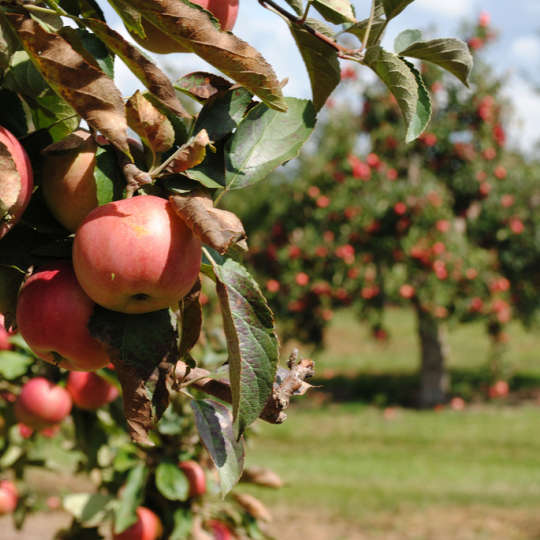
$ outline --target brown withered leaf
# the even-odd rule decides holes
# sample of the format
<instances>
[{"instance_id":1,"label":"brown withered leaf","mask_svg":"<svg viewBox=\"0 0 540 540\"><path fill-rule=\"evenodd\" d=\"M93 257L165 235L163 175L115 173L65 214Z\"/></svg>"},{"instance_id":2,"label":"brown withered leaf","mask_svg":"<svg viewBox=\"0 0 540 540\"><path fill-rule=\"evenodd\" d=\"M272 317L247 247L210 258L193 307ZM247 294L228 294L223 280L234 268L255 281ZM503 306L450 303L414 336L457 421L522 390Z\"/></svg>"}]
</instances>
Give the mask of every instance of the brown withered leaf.
<instances>
[{"instance_id":1,"label":"brown withered leaf","mask_svg":"<svg viewBox=\"0 0 540 540\"><path fill-rule=\"evenodd\" d=\"M230 89L233 85L230 81L215 74L204 72L193 72L182 77L176 81L174 85L177 90L184 92L202 102L204 102L216 94L223 91Z\"/></svg>"},{"instance_id":2,"label":"brown withered leaf","mask_svg":"<svg viewBox=\"0 0 540 540\"><path fill-rule=\"evenodd\" d=\"M84 144L85 144L92 135L90 132L82 129L78 129L63 139L55 143L53 143L42 149L40 153L43 155L56 154L60 154L80 148Z\"/></svg>"},{"instance_id":3,"label":"brown withered leaf","mask_svg":"<svg viewBox=\"0 0 540 540\"><path fill-rule=\"evenodd\" d=\"M270 107L282 111L287 109L279 82L273 69L257 50L231 33L221 30L217 22L204 9L176 0L122 0L138 10L144 17L180 44L179 50L190 49L209 63L251 91Z\"/></svg>"},{"instance_id":4,"label":"brown withered leaf","mask_svg":"<svg viewBox=\"0 0 540 540\"><path fill-rule=\"evenodd\" d=\"M99 38L114 52L121 58L131 71L146 87L157 99L177 115L184 118L191 118L191 115L183 107L177 97L172 84L168 77L136 47L123 38L120 34L112 29L104 22L93 19L87 19L86 23Z\"/></svg>"},{"instance_id":5,"label":"brown withered leaf","mask_svg":"<svg viewBox=\"0 0 540 540\"><path fill-rule=\"evenodd\" d=\"M192 137L173 154L172 158L163 171L167 173L180 173L199 165L204 159L206 155L206 147L211 144L207 131L204 129Z\"/></svg>"},{"instance_id":6,"label":"brown withered leaf","mask_svg":"<svg viewBox=\"0 0 540 540\"><path fill-rule=\"evenodd\" d=\"M253 496L249 494L243 493L233 493L232 495L238 504L243 508L253 517L258 520L269 522L273 519L269 511L266 507L260 500Z\"/></svg>"},{"instance_id":7,"label":"brown withered leaf","mask_svg":"<svg viewBox=\"0 0 540 540\"><path fill-rule=\"evenodd\" d=\"M146 146L150 148L154 154L166 151L173 146L175 137L174 129L167 117L160 112L156 107L137 90L134 95L130 97L126 104L126 113L128 124L140 137Z\"/></svg>"},{"instance_id":8,"label":"brown withered leaf","mask_svg":"<svg viewBox=\"0 0 540 540\"><path fill-rule=\"evenodd\" d=\"M45 31L42 26L28 16L16 13L8 13L7 17L17 33L32 60L45 79L56 92L71 105L80 116L84 118L91 127L103 133L112 144L128 156L131 156L127 139L127 124L124 103L120 92L112 80L99 69L90 63L72 47L70 43L60 35Z\"/></svg>"},{"instance_id":9,"label":"brown withered leaf","mask_svg":"<svg viewBox=\"0 0 540 540\"><path fill-rule=\"evenodd\" d=\"M190 292L180 301L180 333L179 358L182 358L195 346L199 339L202 325L202 308L199 300L201 289L201 282L198 278L197 281Z\"/></svg>"},{"instance_id":10,"label":"brown withered leaf","mask_svg":"<svg viewBox=\"0 0 540 540\"><path fill-rule=\"evenodd\" d=\"M232 245L237 244L248 250L245 240L247 236L240 220L234 213L214 207L212 199L206 191L196 190L188 194L170 196L169 200L177 213L203 242L223 255Z\"/></svg>"},{"instance_id":11,"label":"brown withered leaf","mask_svg":"<svg viewBox=\"0 0 540 540\"><path fill-rule=\"evenodd\" d=\"M22 186L21 183L21 178L15 163L7 146L2 142L0 142L0 222L9 216L10 209L14 206L20 194Z\"/></svg>"},{"instance_id":12,"label":"brown withered leaf","mask_svg":"<svg viewBox=\"0 0 540 540\"><path fill-rule=\"evenodd\" d=\"M248 467L244 469L240 482L252 483L266 487L277 489L283 487L284 483L278 474L271 470L266 468L254 466L252 467Z\"/></svg>"}]
</instances>

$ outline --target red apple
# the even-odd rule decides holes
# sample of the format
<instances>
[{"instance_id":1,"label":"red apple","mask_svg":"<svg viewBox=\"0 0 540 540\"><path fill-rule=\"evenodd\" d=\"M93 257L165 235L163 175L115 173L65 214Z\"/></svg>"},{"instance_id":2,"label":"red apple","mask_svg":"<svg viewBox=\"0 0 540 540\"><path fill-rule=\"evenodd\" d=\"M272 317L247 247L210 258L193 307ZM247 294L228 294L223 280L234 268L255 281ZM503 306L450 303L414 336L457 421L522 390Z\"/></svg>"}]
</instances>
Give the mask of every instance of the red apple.
<instances>
[{"instance_id":1,"label":"red apple","mask_svg":"<svg viewBox=\"0 0 540 540\"><path fill-rule=\"evenodd\" d=\"M95 305L80 287L70 264L66 261L60 261L33 274L22 286L19 296L16 315L19 331L30 347L39 358L69 370L96 370L108 364L109 358L103 345L90 335L87 325Z\"/></svg>"},{"instance_id":2,"label":"red apple","mask_svg":"<svg viewBox=\"0 0 540 540\"><path fill-rule=\"evenodd\" d=\"M179 463L179 467L184 473L188 479L190 488L189 493L189 497L194 497L202 495L206 492L206 479L204 471L200 464L192 460L187 460Z\"/></svg>"},{"instance_id":3,"label":"red apple","mask_svg":"<svg viewBox=\"0 0 540 540\"><path fill-rule=\"evenodd\" d=\"M2 206L6 206L8 214L4 217L0 219L0 239L6 234L20 218L28 204L33 190L33 173L29 159L24 149L12 133L0 125L0 143L5 146L12 160L19 175L19 178L13 179L3 175L4 171L0 169L0 199Z\"/></svg>"},{"instance_id":4,"label":"red apple","mask_svg":"<svg viewBox=\"0 0 540 540\"><path fill-rule=\"evenodd\" d=\"M488 388L488 394L491 399L501 398L507 396L509 392L509 386L507 382L503 380L497 380L493 385Z\"/></svg>"},{"instance_id":5,"label":"red apple","mask_svg":"<svg viewBox=\"0 0 540 540\"><path fill-rule=\"evenodd\" d=\"M164 54L179 52L190 52L178 42L169 36L147 19L142 19L142 25L146 35L144 39L132 32L129 33L135 41L143 47L153 52ZM239 0L190 0L195 4L199 5L212 13L219 21L223 30L228 31L232 30L236 21L239 7Z\"/></svg>"},{"instance_id":6,"label":"red apple","mask_svg":"<svg viewBox=\"0 0 540 540\"><path fill-rule=\"evenodd\" d=\"M87 372L73 371L69 373L66 387L75 405L82 409L91 410L95 410L112 401L119 395L117 388L95 373Z\"/></svg>"},{"instance_id":7,"label":"red apple","mask_svg":"<svg viewBox=\"0 0 540 540\"><path fill-rule=\"evenodd\" d=\"M117 534L113 534L113 540L156 540L162 536L163 532L163 526L158 516L154 512L147 508L142 506L139 506L136 511L138 518L137 522L121 533Z\"/></svg>"},{"instance_id":8,"label":"red apple","mask_svg":"<svg viewBox=\"0 0 540 540\"><path fill-rule=\"evenodd\" d=\"M4 317L4 315L0 313L0 350L8 350L12 347L9 340L9 334L5 327L4 322L5 322Z\"/></svg>"},{"instance_id":9,"label":"red apple","mask_svg":"<svg viewBox=\"0 0 540 540\"><path fill-rule=\"evenodd\" d=\"M13 512L17 506L18 498L18 492L16 486L10 481L6 480L2 480L0 483L0 515L8 514Z\"/></svg>"},{"instance_id":10,"label":"red apple","mask_svg":"<svg viewBox=\"0 0 540 540\"><path fill-rule=\"evenodd\" d=\"M67 391L63 388L42 377L36 377L27 382L22 388L15 404L15 415L18 421L34 429L41 429L50 427L59 423L70 413L72 405L71 397Z\"/></svg>"},{"instance_id":11,"label":"red apple","mask_svg":"<svg viewBox=\"0 0 540 540\"><path fill-rule=\"evenodd\" d=\"M142 313L164 309L176 303L190 291L198 276L201 262L201 242L173 210L167 200L155 196L147 195L117 201L98 207L89 214L76 233L73 249L73 260L75 273L80 284L91 299L105 308L126 313Z\"/></svg>"},{"instance_id":12,"label":"red apple","mask_svg":"<svg viewBox=\"0 0 540 540\"><path fill-rule=\"evenodd\" d=\"M232 540L233 538L232 534L229 529L225 524L220 521L216 520L212 520L208 523L212 532L214 540Z\"/></svg>"}]
</instances>

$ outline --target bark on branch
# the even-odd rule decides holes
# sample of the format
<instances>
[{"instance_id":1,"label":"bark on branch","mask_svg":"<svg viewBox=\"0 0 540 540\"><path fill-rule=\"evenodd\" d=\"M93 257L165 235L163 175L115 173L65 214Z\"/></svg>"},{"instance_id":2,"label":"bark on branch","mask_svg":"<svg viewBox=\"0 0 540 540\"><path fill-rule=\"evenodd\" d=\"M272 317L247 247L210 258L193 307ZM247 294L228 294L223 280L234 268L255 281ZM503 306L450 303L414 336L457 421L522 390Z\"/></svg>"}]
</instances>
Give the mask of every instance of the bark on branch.
<instances>
[{"instance_id":1,"label":"bark on branch","mask_svg":"<svg viewBox=\"0 0 540 540\"><path fill-rule=\"evenodd\" d=\"M314 362L310 359L298 359L298 351L294 350L290 355L288 363L289 370L283 378L276 378L272 395L260 415L261 419L273 424L279 424L284 422L287 416L284 410L288 408L292 395L302 395L312 386L305 381L314 375ZM179 386L192 386L227 403L232 403L232 396L229 383L224 381L211 378L207 370L200 368L190 368L184 361L178 361L175 373L176 381Z\"/></svg>"}]
</instances>

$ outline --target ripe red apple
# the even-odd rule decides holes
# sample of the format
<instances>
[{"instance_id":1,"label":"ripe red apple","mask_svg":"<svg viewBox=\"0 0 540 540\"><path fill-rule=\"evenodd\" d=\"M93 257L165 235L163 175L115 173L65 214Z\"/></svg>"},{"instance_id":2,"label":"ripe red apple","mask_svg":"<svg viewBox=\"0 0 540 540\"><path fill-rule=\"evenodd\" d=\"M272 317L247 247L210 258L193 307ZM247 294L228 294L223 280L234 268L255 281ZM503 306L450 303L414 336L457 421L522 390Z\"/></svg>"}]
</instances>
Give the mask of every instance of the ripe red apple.
<instances>
[{"instance_id":1,"label":"ripe red apple","mask_svg":"<svg viewBox=\"0 0 540 540\"><path fill-rule=\"evenodd\" d=\"M142 19L142 25L146 35L144 39L132 32L129 33L135 41L143 47L153 52L164 54L179 52L190 52L178 42L171 38L148 20ZM213 14L219 21L223 30L227 31L231 31L236 21L239 7L239 0L190 0L195 4L199 5Z\"/></svg>"},{"instance_id":2,"label":"ripe red apple","mask_svg":"<svg viewBox=\"0 0 540 540\"><path fill-rule=\"evenodd\" d=\"M66 388L70 394L74 404L80 408L88 410L95 410L104 405L109 403L118 397L118 389L101 377L91 372L73 371L69 373Z\"/></svg>"},{"instance_id":3,"label":"ripe red apple","mask_svg":"<svg viewBox=\"0 0 540 540\"><path fill-rule=\"evenodd\" d=\"M69 370L96 370L108 364L109 358L103 345L90 335L87 325L95 305L79 286L70 263L62 260L33 274L23 285L19 295L16 318L19 331L30 347L39 358Z\"/></svg>"},{"instance_id":4,"label":"ripe red apple","mask_svg":"<svg viewBox=\"0 0 540 540\"><path fill-rule=\"evenodd\" d=\"M216 520L210 520L209 525L213 535L214 540L232 540L233 538L232 534L229 529L225 524L220 521Z\"/></svg>"},{"instance_id":5,"label":"ripe red apple","mask_svg":"<svg viewBox=\"0 0 540 540\"><path fill-rule=\"evenodd\" d=\"M8 350L12 347L9 340L9 334L5 327L4 322L4 317L5 316L0 313L0 350Z\"/></svg>"},{"instance_id":6,"label":"ripe red apple","mask_svg":"<svg viewBox=\"0 0 540 540\"><path fill-rule=\"evenodd\" d=\"M507 396L509 392L509 386L507 382L503 380L497 380L493 385L488 388L488 394L491 399L501 398Z\"/></svg>"},{"instance_id":7,"label":"ripe red apple","mask_svg":"<svg viewBox=\"0 0 540 540\"><path fill-rule=\"evenodd\" d=\"M138 518L137 522L121 533L117 534L113 534L113 540L156 540L162 536L163 532L163 526L158 516L154 512L147 508L142 506L139 506L136 511Z\"/></svg>"},{"instance_id":8,"label":"ripe red apple","mask_svg":"<svg viewBox=\"0 0 540 540\"><path fill-rule=\"evenodd\" d=\"M202 495L206 492L206 479L204 471L200 464L192 460L187 460L179 463L179 467L184 473L188 479L190 488L189 493L189 497L194 497Z\"/></svg>"},{"instance_id":9,"label":"ripe red apple","mask_svg":"<svg viewBox=\"0 0 540 540\"><path fill-rule=\"evenodd\" d=\"M2 480L0 483L0 515L8 514L13 512L17 506L18 498L18 492L16 487L11 481L7 480Z\"/></svg>"},{"instance_id":10,"label":"ripe red apple","mask_svg":"<svg viewBox=\"0 0 540 540\"><path fill-rule=\"evenodd\" d=\"M5 171L0 170L0 201L7 207L8 215L0 219L0 239L6 234L20 218L28 204L33 190L33 173L29 158L24 149L12 133L0 125L0 141L7 149L19 175L19 179L12 180L2 174Z\"/></svg>"},{"instance_id":11,"label":"ripe red apple","mask_svg":"<svg viewBox=\"0 0 540 540\"><path fill-rule=\"evenodd\" d=\"M98 207L89 214L76 233L73 249L73 261L75 273L80 284L90 298L105 308L126 313L142 313L164 309L176 303L190 291L198 276L201 262L201 242L173 210L167 200L155 196L145 195L117 201Z\"/></svg>"},{"instance_id":12,"label":"ripe red apple","mask_svg":"<svg viewBox=\"0 0 540 540\"><path fill-rule=\"evenodd\" d=\"M36 377L27 382L22 388L15 404L15 415L18 421L34 429L41 429L53 426L60 422L70 413L72 405L72 401L68 392L63 388L42 377Z\"/></svg>"}]
</instances>

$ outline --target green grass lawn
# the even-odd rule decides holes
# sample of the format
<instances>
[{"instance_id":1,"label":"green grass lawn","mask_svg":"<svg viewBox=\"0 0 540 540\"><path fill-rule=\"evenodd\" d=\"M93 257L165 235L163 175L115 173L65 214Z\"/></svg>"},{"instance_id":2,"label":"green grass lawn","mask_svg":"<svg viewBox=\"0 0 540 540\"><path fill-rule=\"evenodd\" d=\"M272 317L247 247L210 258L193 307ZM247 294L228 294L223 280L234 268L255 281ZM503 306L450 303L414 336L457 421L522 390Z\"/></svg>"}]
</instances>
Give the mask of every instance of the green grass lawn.
<instances>
[{"instance_id":1,"label":"green grass lawn","mask_svg":"<svg viewBox=\"0 0 540 540\"><path fill-rule=\"evenodd\" d=\"M266 465L278 472L287 485L277 492L251 486L243 488L260 497L277 515L272 530L278 540L301 538L357 540L361 538L408 539L526 539L540 538L540 409L534 401L523 402L518 406L503 402L470 405L463 411L454 411L449 408L436 412L397 408L392 419L385 418L383 409L350 400L340 404L317 401L320 391L311 398L299 399L290 411L288 420L281 427L258 423L259 434L252 439L247 452L248 463ZM418 353L412 316L405 311L392 311L387 322L394 340L385 346L372 343L367 332L345 312L337 315L328 337L327 349L314 355L318 370L354 373L360 381L364 374L404 374L416 371ZM479 325L453 329L448 335L452 354L451 367L457 370L479 370L485 366L488 344ZM515 373L540 375L540 339L513 326L507 356Z\"/></svg>"}]
</instances>

